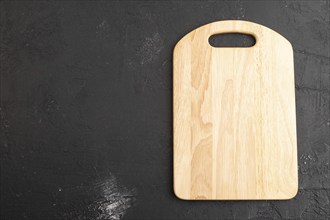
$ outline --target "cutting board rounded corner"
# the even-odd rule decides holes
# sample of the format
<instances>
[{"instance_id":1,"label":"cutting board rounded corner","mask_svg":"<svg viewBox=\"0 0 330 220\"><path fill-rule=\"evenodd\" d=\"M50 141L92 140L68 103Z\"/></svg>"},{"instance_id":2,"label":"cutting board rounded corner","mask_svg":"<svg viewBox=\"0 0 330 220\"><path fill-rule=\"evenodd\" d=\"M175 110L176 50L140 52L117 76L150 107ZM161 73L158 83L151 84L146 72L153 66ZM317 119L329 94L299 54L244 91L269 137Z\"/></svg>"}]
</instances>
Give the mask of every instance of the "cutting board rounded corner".
<instances>
[{"instance_id":1,"label":"cutting board rounded corner","mask_svg":"<svg viewBox=\"0 0 330 220\"><path fill-rule=\"evenodd\" d=\"M187 195L181 194L183 192L181 191L175 187L175 180L173 183L173 193L175 196L176 197L179 199L184 201L191 200L191 198L186 196Z\"/></svg>"},{"instance_id":2,"label":"cutting board rounded corner","mask_svg":"<svg viewBox=\"0 0 330 220\"><path fill-rule=\"evenodd\" d=\"M284 200L290 200L294 198L298 195L299 190L298 185L297 186L293 192L293 193L288 195Z\"/></svg>"},{"instance_id":3,"label":"cutting board rounded corner","mask_svg":"<svg viewBox=\"0 0 330 220\"><path fill-rule=\"evenodd\" d=\"M295 184L289 192L283 196L283 198L277 200L290 200L296 197L299 191L298 180L299 179L295 180ZM298 178L298 173L297 176Z\"/></svg>"}]
</instances>

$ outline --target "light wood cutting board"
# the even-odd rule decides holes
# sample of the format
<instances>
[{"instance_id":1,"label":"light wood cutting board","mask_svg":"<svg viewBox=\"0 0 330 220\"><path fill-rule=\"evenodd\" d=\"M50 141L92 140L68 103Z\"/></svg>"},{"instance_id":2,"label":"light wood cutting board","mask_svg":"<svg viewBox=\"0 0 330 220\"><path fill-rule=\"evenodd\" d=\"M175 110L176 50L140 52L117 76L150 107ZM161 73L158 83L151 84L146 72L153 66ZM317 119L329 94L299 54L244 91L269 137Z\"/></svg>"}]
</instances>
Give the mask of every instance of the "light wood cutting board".
<instances>
[{"instance_id":1,"label":"light wood cutting board","mask_svg":"<svg viewBox=\"0 0 330 220\"><path fill-rule=\"evenodd\" d=\"M202 26L184 36L175 46L173 58L174 126L174 191L178 198L189 200L241 200L290 199L296 195L298 188L296 129L293 51L290 42L282 36L269 28L255 23L244 21L219 21ZM232 32L249 34L255 37L256 43L253 47L243 48L216 48L209 45L208 38L215 34Z\"/></svg>"}]
</instances>

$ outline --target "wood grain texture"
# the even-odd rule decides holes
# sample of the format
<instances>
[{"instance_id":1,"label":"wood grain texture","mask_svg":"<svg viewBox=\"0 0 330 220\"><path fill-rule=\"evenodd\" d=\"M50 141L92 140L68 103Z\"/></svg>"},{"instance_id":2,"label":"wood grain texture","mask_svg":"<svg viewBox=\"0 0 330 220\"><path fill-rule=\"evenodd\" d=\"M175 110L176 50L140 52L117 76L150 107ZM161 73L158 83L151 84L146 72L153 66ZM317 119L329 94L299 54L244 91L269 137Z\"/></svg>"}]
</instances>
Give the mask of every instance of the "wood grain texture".
<instances>
[{"instance_id":1,"label":"wood grain texture","mask_svg":"<svg viewBox=\"0 0 330 220\"><path fill-rule=\"evenodd\" d=\"M174 50L173 60L174 124L174 191L178 198L193 200L250 200L273 199L290 199L296 195L298 187L297 152L295 106L293 53L291 44L283 37L271 29L255 23L244 21L220 21L205 25L196 29L185 36L178 42ZM236 32L250 34L256 38L256 43L253 47L245 48L214 48L209 45L208 39L212 34Z\"/></svg>"}]
</instances>

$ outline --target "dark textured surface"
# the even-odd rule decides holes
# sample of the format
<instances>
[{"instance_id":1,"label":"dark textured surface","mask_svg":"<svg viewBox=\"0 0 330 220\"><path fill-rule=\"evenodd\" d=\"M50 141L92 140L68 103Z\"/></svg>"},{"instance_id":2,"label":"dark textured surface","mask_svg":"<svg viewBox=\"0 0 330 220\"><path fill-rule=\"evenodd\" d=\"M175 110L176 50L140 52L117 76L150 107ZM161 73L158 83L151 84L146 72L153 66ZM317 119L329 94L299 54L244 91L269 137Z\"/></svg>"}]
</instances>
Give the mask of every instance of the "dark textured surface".
<instances>
[{"instance_id":1,"label":"dark textured surface","mask_svg":"<svg viewBox=\"0 0 330 220\"><path fill-rule=\"evenodd\" d=\"M330 88L329 69L329 1L288 1L175 1L171 2L127 1L98 1L0 2L1 28L1 161L1 219L213 219L329 219L330 182L329 173L329 130L330 126L329 111ZM173 195L172 184L172 51L176 42L192 29L209 22L223 19L245 19L265 25L284 35L294 46L299 166L299 193L294 199L287 201L180 201Z\"/></svg>"}]
</instances>

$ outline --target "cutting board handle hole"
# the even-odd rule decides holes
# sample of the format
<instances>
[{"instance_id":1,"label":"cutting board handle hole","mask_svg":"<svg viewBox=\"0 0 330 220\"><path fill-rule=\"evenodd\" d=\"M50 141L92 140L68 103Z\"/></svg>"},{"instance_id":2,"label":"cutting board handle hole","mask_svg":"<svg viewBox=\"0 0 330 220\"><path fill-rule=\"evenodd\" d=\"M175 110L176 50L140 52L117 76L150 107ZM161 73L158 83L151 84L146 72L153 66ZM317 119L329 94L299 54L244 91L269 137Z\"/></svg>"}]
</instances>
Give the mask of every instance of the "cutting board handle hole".
<instances>
[{"instance_id":1,"label":"cutting board handle hole","mask_svg":"<svg viewBox=\"0 0 330 220\"><path fill-rule=\"evenodd\" d=\"M211 36L210 36L208 40L210 45L213 47L239 47L251 47L255 45L256 44L256 40L255 37L249 34L237 33L223 33L221 34L215 34Z\"/></svg>"}]
</instances>

